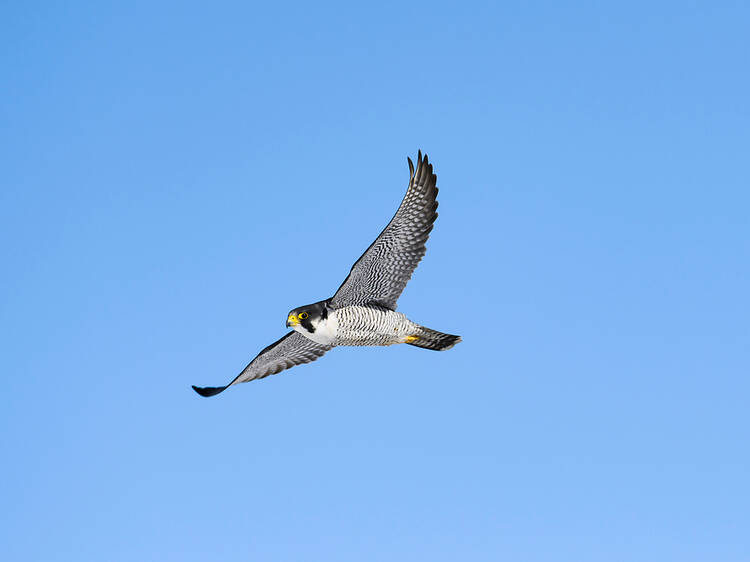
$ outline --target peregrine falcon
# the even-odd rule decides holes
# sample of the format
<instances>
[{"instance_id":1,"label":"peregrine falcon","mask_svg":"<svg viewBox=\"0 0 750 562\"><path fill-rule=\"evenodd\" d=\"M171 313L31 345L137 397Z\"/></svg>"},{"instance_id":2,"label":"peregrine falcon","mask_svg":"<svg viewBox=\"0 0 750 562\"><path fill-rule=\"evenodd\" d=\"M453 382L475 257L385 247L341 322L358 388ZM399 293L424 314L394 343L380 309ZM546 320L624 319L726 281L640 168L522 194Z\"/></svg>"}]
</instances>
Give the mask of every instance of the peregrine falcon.
<instances>
[{"instance_id":1,"label":"peregrine falcon","mask_svg":"<svg viewBox=\"0 0 750 562\"><path fill-rule=\"evenodd\" d=\"M213 396L235 384L263 378L294 366L314 361L336 346L383 346L403 343L427 349L441 351L449 349L462 340L459 336L439 332L417 324L395 309L398 299L426 251L425 245L437 217L437 197L436 177L425 153L424 158L419 150L416 171L409 157L410 179L405 196L391 221L352 267L350 273L332 297L312 304L293 309L287 316L286 326L294 329L279 340L264 349L228 385L217 387L191 387L202 396Z\"/></svg>"}]
</instances>

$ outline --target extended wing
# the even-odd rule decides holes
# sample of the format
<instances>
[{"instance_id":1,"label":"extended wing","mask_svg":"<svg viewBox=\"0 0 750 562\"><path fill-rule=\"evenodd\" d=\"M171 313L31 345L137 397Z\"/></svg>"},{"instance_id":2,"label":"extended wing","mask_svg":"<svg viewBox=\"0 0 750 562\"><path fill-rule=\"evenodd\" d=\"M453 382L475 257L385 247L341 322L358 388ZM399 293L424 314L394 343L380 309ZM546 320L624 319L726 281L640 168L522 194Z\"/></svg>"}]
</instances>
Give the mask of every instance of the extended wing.
<instances>
[{"instance_id":1,"label":"extended wing","mask_svg":"<svg viewBox=\"0 0 750 562\"><path fill-rule=\"evenodd\" d=\"M410 182L402 203L391 221L353 266L348 276L332 298L331 305L336 308L353 305L376 304L394 310L398 299L426 251L425 245L437 215L437 198L436 176L426 154L423 159L420 150L416 170L409 158Z\"/></svg>"},{"instance_id":2,"label":"extended wing","mask_svg":"<svg viewBox=\"0 0 750 562\"><path fill-rule=\"evenodd\" d=\"M217 387L203 387L191 386L201 396L214 396L232 385L257 379L272 375L297 365L314 361L326 353L332 347L319 344L305 337L298 332L292 331L260 352L235 379L225 386Z\"/></svg>"}]
</instances>

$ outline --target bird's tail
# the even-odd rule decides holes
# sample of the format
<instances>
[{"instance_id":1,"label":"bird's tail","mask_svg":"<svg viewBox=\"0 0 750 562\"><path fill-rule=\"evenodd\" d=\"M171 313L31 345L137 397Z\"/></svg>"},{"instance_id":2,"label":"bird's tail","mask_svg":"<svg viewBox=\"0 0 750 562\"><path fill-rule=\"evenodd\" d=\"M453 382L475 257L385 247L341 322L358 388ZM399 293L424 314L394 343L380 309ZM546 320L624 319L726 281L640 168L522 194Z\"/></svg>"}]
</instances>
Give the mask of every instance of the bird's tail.
<instances>
[{"instance_id":1,"label":"bird's tail","mask_svg":"<svg viewBox=\"0 0 750 562\"><path fill-rule=\"evenodd\" d=\"M452 335L444 333L421 326L419 326L415 334L408 336L405 342L411 345L427 349L439 351L448 350L461 341L461 337L456 335Z\"/></svg>"}]
</instances>

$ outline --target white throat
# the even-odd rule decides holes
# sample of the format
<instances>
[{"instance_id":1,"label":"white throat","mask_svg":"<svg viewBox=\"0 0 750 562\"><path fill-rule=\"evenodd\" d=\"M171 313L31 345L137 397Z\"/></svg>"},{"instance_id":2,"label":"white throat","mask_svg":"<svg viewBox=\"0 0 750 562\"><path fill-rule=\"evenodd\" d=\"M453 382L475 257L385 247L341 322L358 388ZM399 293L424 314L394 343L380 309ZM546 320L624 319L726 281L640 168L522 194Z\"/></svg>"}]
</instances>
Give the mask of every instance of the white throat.
<instances>
[{"instance_id":1,"label":"white throat","mask_svg":"<svg viewBox=\"0 0 750 562\"><path fill-rule=\"evenodd\" d=\"M318 320L312 324L315 329L314 333L307 332L301 324L294 326L294 330L311 340L322 345L334 345L338 329L338 320L336 315L336 311L329 309L327 319Z\"/></svg>"}]
</instances>

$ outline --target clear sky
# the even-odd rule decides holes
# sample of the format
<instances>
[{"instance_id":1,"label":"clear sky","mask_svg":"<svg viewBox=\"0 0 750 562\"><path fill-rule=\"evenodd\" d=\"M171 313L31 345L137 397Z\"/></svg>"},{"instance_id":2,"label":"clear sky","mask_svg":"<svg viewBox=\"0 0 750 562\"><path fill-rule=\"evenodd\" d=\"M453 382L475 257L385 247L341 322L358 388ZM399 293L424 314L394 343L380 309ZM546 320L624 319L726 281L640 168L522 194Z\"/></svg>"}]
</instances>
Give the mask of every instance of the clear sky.
<instances>
[{"instance_id":1,"label":"clear sky","mask_svg":"<svg viewBox=\"0 0 750 562\"><path fill-rule=\"evenodd\" d=\"M121 2L4 4L0 11L0 298L3 399L0 411L0 544L4 561L468 560L571 561L750 560L750 101L750 9L745 2L589 2L296 4ZM420 149L429 154L438 176L440 214L424 259L400 301L398 309L427 326L464 336L463 344L441 354L408 346L335 350L319 361L203 399L189 386L227 383L259 350L284 334L288 309L329 297L397 208L408 181L407 159Z\"/></svg>"}]
</instances>

